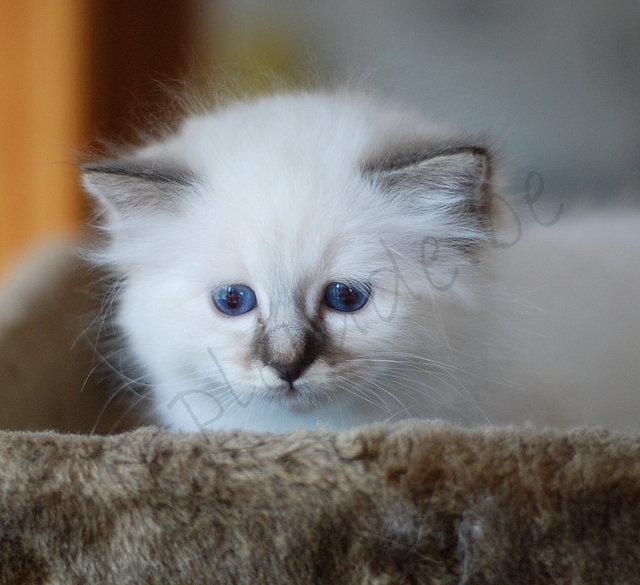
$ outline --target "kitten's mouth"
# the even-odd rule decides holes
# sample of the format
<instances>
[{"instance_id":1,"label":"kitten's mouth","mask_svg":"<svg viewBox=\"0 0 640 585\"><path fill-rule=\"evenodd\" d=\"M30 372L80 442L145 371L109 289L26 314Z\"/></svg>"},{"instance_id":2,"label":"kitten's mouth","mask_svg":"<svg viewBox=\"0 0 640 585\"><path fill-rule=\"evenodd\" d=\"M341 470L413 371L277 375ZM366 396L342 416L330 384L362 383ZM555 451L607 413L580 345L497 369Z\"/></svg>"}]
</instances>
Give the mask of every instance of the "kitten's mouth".
<instances>
[{"instance_id":1,"label":"kitten's mouth","mask_svg":"<svg viewBox=\"0 0 640 585\"><path fill-rule=\"evenodd\" d=\"M295 411L310 411L326 403L330 398L330 394L325 390L310 384L296 381L292 383L285 383L276 387L266 387L263 395L267 400L278 403L282 406Z\"/></svg>"}]
</instances>

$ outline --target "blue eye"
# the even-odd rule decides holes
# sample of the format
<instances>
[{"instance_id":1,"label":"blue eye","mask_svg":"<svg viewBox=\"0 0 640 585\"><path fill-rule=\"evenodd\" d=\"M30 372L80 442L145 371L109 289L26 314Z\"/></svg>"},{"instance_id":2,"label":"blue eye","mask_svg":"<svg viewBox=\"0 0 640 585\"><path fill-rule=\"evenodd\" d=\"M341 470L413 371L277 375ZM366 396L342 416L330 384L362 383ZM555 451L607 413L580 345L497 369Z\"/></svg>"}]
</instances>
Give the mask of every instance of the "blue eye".
<instances>
[{"instance_id":1,"label":"blue eye","mask_svg":"<svg viewBox=\"0 0 640 585\"><path fill-rule=\"evenodd\" d=\"M361 309L366 303L370 296L371 288L368 284L363 283L353 284L348 284L340 282L333 282L326 286L324 294L324 301L328 307L337 311L344 312L352 312Z\"/></svg>"},{"instance_id":2,"label":"blue eye","mask_svg":"<svg viewBox=\"0 0 640 585\"><path fill-rule=\"evenodd\" d=\"M250 287L240 284L234 284L220 287L213 292L213 300L217 308L222 312L228 315L235 316L247 313L254 309L257 305L257 301L255 293Z\"/></svg>"}]
</instances>

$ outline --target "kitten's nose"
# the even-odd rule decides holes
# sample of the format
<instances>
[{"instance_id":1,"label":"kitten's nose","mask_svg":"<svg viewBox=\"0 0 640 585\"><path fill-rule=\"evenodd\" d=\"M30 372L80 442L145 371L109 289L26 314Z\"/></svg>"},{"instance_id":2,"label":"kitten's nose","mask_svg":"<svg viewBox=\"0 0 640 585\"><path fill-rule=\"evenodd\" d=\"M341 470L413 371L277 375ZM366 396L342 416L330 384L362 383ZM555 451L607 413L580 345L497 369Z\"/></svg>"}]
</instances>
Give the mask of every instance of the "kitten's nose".
<instances>
[{"instance_id":1,"label":"kitten's nose","mask_svg":"<svg viewBox=\"0 0 640 585\"><path fill-rule=\"evenodd\" d=\"M308 364L303 360L297 360L289 363L272 362L268 364L278 372L279 377L290 384L300 377Z\"/></svg>"},{"instance_id":2,"label":"kitten's nose","mask_svg":"<svg viewBox=\"0 0 640 585\"><path fill-rule=\"evenodd\" d=\"M259 334L256 340L255 345L260 361L277 373L280 379L291 385L295 381L301 377L323 351L325 344L324 337L321 332L307 325L295 322L291 324L279 325L269 329L263 329Z\"/></svg>"}]
</instances>

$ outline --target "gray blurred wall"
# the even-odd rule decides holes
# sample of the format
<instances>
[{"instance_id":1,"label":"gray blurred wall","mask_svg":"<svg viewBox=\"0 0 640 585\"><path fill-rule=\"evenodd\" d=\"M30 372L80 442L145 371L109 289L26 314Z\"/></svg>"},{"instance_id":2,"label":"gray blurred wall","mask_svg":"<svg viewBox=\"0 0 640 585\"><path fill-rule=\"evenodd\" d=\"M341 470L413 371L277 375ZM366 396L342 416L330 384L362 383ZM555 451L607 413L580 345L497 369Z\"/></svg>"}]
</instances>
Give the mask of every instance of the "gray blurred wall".
<instances>
[{"instance_id":1,"label":"gray blurred wall","mask_svg":"<svg viewBox=\"0 0 640 585\"><path fill-rule=\"evenodd\" d=\"M599 0L528 0L519 2L476 0L216 0L217 34L223 31L224 41L241 49L249 34L269 24L298 36L323 69L366 75L376 88L418 106L438 119L449 119L467 128L494 131L509 157L514 188L522 190L527 173L535 170L544 177L546 189L569 199L578 196L606 199L622 195L638 200L640 180L640 2L633 0L606 2Z\"/></svg>"}]
</instances>

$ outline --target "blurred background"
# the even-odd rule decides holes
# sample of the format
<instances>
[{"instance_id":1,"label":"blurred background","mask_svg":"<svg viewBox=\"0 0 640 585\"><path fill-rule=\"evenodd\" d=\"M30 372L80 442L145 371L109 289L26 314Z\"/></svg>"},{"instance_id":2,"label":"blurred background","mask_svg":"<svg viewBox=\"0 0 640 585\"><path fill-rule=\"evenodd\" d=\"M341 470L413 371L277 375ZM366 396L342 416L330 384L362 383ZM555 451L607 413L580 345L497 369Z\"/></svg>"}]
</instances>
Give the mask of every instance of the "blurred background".
<instances>
[{"instance_id":1,"label":"blurred background","mask_svg":"<svg viewBox=\"0 0 640 585\"><path fill-rule=\"evenodd\" d=\"M517 3L501 0L173 0L3 0L0 9L0 279L14 261L40 241L76 233L87 212L79 190L72 162L77 154L95 149L94 137L120 142L134 137L131 127L144 127L146 118L166 114L165 86L183 78L208 78L225 84L230 79L243 89L268 87L270 80L267 70L292 81L306 76L305 71L329 79L364 78L369 86L423 109L437 119L448 119L466 128L493 131L507 154L513 190L523 190L527 175L534 170L544 178L545 191L569 202L579 198L604 201L617 197L638 200L640 177L640 4L635 0L524 0Z\"/></svg>"}]
</instances>

